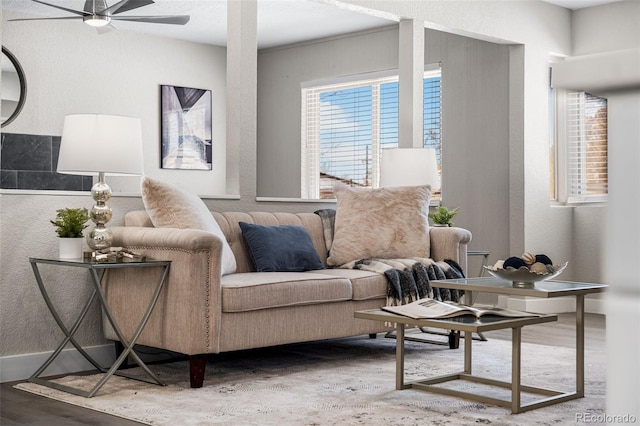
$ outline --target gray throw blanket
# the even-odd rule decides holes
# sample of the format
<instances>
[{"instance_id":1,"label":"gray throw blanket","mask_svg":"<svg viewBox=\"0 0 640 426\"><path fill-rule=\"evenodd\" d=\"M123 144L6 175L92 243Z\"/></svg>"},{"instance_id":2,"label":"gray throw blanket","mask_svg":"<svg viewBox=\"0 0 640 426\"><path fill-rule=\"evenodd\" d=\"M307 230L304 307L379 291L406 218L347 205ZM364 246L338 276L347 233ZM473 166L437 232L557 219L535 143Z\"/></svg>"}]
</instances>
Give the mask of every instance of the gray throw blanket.
<instances>
[{"instance_id":1,"label":"gray throw blanket","mask_svg":"<svg viewBox=\"0 0 640 426\"><path fill-rule=\"evenodd\" d=\"M442 301L448 301L459 302L463 292L458 290L440 289L431 287L429 281L434 280L464 278L464 273L458 263L452 260L437 262L431 259L417 258L410 258L406 259L362 259L339 266L339 268L352 269L359 269L383 274L388 281L387 302L389 306L409 303L416 300L427 297ZM328 250L331 249L335 219L335 210L329 209L324 209L314 212L320 216L323 224L325 242Z\"/></svg>"}]
</instances>

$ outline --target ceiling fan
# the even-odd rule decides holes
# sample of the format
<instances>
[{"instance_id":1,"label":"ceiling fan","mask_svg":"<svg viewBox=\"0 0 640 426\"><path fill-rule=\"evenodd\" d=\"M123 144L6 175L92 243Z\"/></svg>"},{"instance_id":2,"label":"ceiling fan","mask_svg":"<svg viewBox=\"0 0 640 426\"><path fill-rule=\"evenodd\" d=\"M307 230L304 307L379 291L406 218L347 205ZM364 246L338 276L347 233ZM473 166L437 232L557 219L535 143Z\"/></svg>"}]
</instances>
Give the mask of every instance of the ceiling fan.
<instances>
[{"instance_id":1,"label":"ceiling fan","mask_svg":"<svg viewBox=\"0 0 640 426\"><path fill-rule=\"evenodd\" d=\"M183 25L189 21L190 15L145 16L119 16L120 13L140 8L154 3L154 0L121 0L110 6L107 5L106 0L86 0L82 11L72 9L38 0L32 0L32 1L72 13L77 16L40 18L10 19L10 21L54 20L66 20L81 19L87 24L98 29L102 27L108 27L115 28L111 21L130 21L148 23L153 23Z\"/></svg>"}]
</instances>

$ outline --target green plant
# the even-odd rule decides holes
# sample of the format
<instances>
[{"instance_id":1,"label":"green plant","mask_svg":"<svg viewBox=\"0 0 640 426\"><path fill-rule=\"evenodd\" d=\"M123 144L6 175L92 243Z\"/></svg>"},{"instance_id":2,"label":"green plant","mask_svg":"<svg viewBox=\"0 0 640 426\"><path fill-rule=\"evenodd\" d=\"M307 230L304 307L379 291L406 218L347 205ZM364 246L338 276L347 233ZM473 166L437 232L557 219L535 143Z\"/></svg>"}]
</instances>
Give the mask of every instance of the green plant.
<instances>
[{"instance_id":1,"label":"green plant","mask_svg":"<svg viewBox=\"0 0 640 426\"><path fill-rule=\"evenodd\" d=\"M56 228L56 232L60 238L75 238L83 236L83 230L88 226L86 223L89 219L88 209L84 208L66 208L62 209L56 210L57 214L56 219L50 221Z\"/></svg>"},{"instance_id":2,"label":"green plant","mask_svg":"<svg viewBox=\"0 0 640 426\"><path fill-rule=\"evenodd\" d=\"M444 206L438 206L435 211L429 212L428 217L431 218L434 224L437 224L449 226L453 226L453 222L450 220L458 213L458 208L453 208L455 209L450 210Z\"/></svg>"}]
</instances>

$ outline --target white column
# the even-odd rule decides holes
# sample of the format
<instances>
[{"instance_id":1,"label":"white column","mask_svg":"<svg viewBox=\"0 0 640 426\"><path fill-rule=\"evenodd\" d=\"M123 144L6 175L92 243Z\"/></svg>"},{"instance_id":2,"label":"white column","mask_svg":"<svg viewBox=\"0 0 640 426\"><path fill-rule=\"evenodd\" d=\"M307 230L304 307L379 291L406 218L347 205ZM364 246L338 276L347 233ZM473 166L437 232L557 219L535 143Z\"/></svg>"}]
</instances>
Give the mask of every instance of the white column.
<instances>
[{"instance_id":1,"label":"white column","mask_svg":"<svg viewBox=\"0 0 640 426\"><path fill-rule=\"evenodd\" d=\"M227 115L226 119L227 151L227 194L239 194L243 198L254 199L256 195L257 139L257 0L228 0L227 5Z\"/></svg>"},{"instance_id":2,"label":"white column","mask_svg":"<svg viewBox=\"0 0 640 426\"><path fill-rule=\"evenodd\" d=\"M609 162L608 175L609 179L607 239L605 254L606 283L611 285L606 295L607 343L607 415L628 415L640 419L638 400L640 393L640 339L640 167L640 87L630 91L603 93L608 101L608 150Z\"/></svg>"},{"instance_id":3,"label":"white column","mask_svg":"<svg viewBox=\"0 0 640 426\"><path fill-rule=\"evenodd\" d=\"M399 147L404 148L418 148L423 146L423 89L424 67L424 22L412 19L401 19L399 27Z\"/></svg>"}]
</instances>

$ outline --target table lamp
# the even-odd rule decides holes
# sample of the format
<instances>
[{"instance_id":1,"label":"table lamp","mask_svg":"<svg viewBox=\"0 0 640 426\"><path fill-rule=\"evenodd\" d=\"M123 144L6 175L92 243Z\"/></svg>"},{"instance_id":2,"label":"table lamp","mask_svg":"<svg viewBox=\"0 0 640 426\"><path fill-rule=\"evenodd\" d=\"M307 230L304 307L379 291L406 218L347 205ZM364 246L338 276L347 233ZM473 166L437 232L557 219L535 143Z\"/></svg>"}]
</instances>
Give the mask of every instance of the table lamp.
<instances>
[{"instance_id":1,"label":"table lamp","mask_svg":"<svg viewBox=\"0 0 640 426\"><path fill-rule=\"evenodd\" d=\"M105 175L135 176L143 174L142 137L140 119L113 115L93 114L72 114L65 117L58 160L57 172L66 174L98 176L98 180L91 189L92 196L96 203L91 210L90 216L96 227L87 235L87 244L94 250L102 250L112 246L112 234L104 225L112 218L112 210L106 203L111 196L112 191L105 181Z\"/></svg>"},{"instance_id":2,"label":"table lamp","mask_svg":"<svg viewBox=\"0 0 640 426\"><path fill-rule=\"evenodd\" d=\"M382 150L380 169L380 187L410 186L430 184L432 193L436 190L440 189L440 182L435 149L425 148L390 148Z\"/></svg>"}]
</instances>

